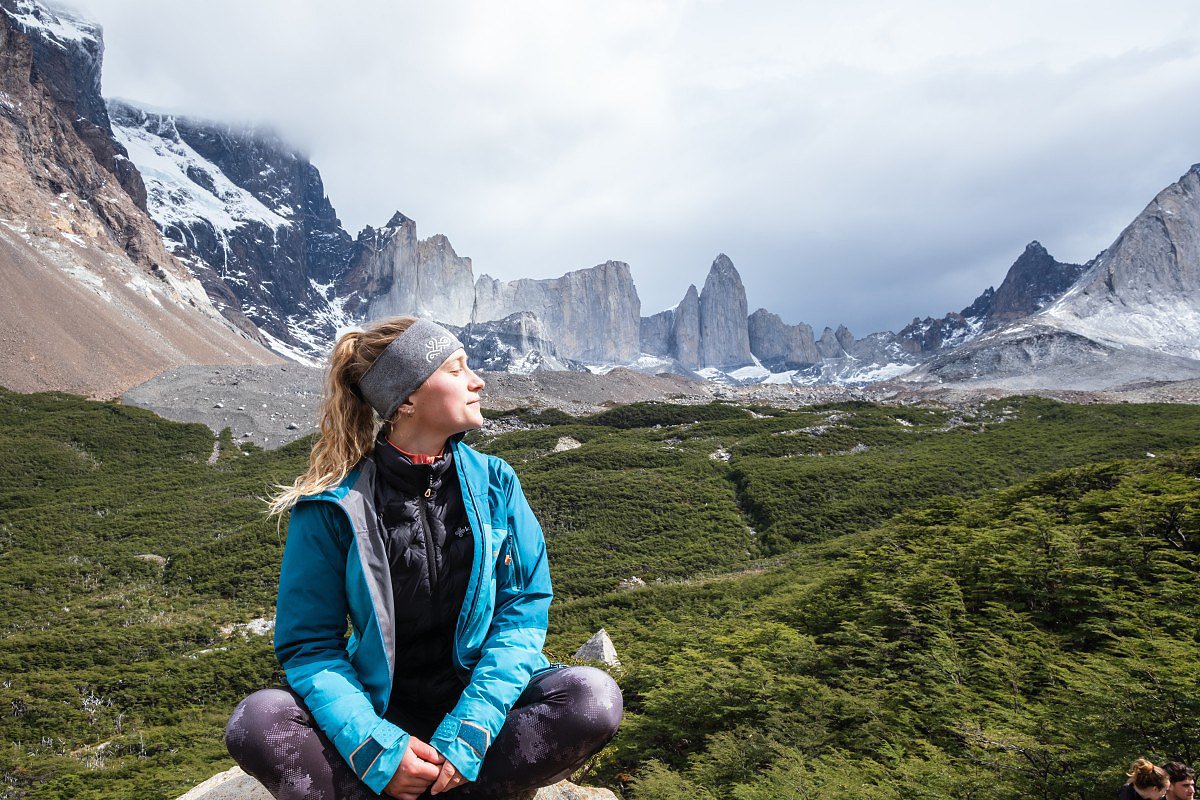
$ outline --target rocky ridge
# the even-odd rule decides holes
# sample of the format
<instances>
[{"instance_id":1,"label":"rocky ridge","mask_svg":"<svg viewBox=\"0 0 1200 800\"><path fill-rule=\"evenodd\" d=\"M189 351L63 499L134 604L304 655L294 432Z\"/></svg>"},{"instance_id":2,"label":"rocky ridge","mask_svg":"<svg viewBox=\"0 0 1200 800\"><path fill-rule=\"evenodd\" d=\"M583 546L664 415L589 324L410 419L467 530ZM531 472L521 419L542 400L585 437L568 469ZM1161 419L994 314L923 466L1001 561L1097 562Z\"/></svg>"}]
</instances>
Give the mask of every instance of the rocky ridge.
<instances>
[{"instance_id":1,"label":"rocky ridge","mask_svg":"<svg viewBox=\"0 0 1200 800\"><path fill-rule=\"evenodd\" d=\"M897 382L901 384L930 387L951 382L972 388L1039 389L1091 391L1129 388L1169 380L1190 380L1200 376L1200 346L1195 333L1200 329L1200 168L1198 164L1156 197L1102 254L1088 264L1077 281L1060 297L1037 312L1004 325L957 348L939 354Z\"/></svg>"}]
</instances>

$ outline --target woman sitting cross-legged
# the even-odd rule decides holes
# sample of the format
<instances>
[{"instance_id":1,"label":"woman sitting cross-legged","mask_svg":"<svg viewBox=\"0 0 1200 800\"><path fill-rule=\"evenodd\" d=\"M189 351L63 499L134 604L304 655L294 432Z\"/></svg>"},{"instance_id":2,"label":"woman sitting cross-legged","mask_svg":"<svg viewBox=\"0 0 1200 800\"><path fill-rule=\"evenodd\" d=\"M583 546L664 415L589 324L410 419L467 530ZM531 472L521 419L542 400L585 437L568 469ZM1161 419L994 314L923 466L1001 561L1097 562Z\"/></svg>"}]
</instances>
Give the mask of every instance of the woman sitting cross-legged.
<instances>
[{"instance_id":1,"label":"woman sitting cross-legged","mask_svg":"<svg viewBox=\"0 0 1200 800\"><path fill-rule=\"evenodd\" d=\"M449 792L464 798L508 797L567 777L614 735L622 714L621 691L605 672L589 667L552 667L542 653L551 589L543 533L509 464L462 444L462 433L481 426L480 395L485 383L468 367L465 351L455 336L432 321L400 317L340 336L331 357L319 431L307 471L271 501L275 514L291 510L277 602L275 648L289 687L255 692L236 708L226 730L227 747L239 764L278 798L317 800L387 796L408 800Z\"/></svg>"}]
</instances>

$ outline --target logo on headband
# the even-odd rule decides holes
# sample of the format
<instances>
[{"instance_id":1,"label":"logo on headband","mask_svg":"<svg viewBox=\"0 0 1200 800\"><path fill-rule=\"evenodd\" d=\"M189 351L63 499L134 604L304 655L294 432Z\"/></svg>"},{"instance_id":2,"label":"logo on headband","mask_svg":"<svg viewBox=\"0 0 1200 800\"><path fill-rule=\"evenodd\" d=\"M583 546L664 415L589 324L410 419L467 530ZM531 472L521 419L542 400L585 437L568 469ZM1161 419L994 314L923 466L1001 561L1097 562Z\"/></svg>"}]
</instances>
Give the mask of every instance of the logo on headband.
<instances>
[{"instance_id":1,"label":"logo on headband","mask_svg":"<svg viewBox=\"0 0 1200 800\"><path fill-rule=\"evenodd\" d=\"M453 340L451 336L443 336L441 337L432 337L426 341L426 348L427 352L425 357L427 362L431 362L442 354L447 347L449 347Z\"/></svg>"}]
</instances>

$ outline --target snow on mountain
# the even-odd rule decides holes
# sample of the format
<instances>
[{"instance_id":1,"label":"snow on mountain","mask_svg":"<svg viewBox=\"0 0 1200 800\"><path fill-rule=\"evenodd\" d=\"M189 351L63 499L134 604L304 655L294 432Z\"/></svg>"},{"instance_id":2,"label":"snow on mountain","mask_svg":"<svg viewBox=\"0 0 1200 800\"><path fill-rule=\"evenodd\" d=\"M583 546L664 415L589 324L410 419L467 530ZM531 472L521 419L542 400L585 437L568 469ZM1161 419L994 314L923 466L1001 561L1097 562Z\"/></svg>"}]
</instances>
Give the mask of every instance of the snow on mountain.
<instances>
[{"instance_id":1,"label":"snow on mountain","mask_svg":"<svg viewBox=\"0 0 1200 800\"><path fill-rule=\"evenodd\" d=\"M141 172L147 188L147 206L152 218L163 229L207 221L222 240L227 242L227 234L255 221L274 231L292 224L289 218L295 211L287 206L273 211L251 194L228 179L220 168L200 155L180 138L173 116L147 117L143 128L114 122L113 130L117 139L129 151L129 157Z\"/></svg>"},{"instance_id":2,"label":"snow on mountain","mask_svg":"<svg viewBox=\"0 0 1200 800\"><path fill-rule=\"evenodd\" d=\"M9 17L27 33L33 33L41 36L45 40L65 48L68 43L99 43L101 38L100 26L78 17L65 9L59 8L50 8L34 0L13 0L7 9Z\"/></svg>"}]
</instances>

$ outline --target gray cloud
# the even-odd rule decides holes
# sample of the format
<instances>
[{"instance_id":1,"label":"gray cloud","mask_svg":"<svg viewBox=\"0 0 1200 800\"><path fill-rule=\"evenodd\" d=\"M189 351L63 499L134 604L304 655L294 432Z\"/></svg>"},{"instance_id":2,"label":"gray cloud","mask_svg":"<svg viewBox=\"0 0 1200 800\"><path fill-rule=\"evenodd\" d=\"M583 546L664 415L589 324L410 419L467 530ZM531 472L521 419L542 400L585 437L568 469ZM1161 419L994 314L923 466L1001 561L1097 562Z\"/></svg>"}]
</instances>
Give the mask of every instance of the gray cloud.
<instances>
[{"instance_id":1,"label":"gray cloud","mask_svg":"<svg viewBox=\"0 0 1200 800\"><path fill-rule=\"evenodd\" d=\"M354 2L335 6L310 0L147 4L136 0L76 0L106 30L105 92L196 116L268 124L311 155L348 229L384 222L396 208L417 219L423 236L441 231L482 271L501 278L551 276L612 258L630 262L646 314L674 304L720 251L738 264L752 304L819 327L845 322L859 335L964 307L986 286L996 284L1028 241L1037 238L1060 260L1084 261L1108 245L1150 198L1200 158L1192 139L1200 121L1200 14L1184 0L1143 7L1115 2L969 4L932 0L898 5L880 2L815 3L649 2Z\"/></svg>"}]
</instances>

